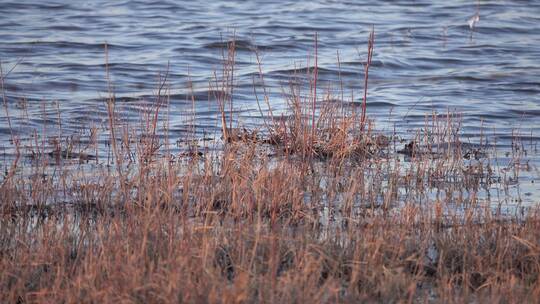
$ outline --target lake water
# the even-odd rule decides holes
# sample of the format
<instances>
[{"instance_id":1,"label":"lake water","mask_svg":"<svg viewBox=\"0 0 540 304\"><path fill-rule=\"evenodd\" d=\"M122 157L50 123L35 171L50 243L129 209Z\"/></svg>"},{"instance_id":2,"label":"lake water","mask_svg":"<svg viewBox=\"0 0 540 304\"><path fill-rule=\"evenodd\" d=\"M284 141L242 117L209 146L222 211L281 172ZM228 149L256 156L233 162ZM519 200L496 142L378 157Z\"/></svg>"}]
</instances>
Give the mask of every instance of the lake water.
<instances>
[{"instance_id":1,"label":"lake water","mask_svg":"<svg viewBox=\"0 0 540 304\"><path fill-rule=\"evenodd\" d=\"M355 90L354 103L360 103L368 35L373 25L376 34L374 55L369 78L368 115L384 130L394 130L404 137L425 124L424 116L433 112L457 111L462 114L463 136L474 142L482 131L491 136L498 147L509 148L516 136L532 144L540 138L540 1L308 1L51 1L2 1L0 8L0 58L5 79L5 95L13 129L20 137L29 136L35 130L48 132L47 125L56 125L57 110L61 117L63 135L68 136L93 125L105 124L107 118L104 103L108 91L104 46L107 42L111 80L120 108L136 117L138 105L155 93L159 74L165 72L169 63L171 138L182 138L190 123L185 114L191 111L190 82L196 99L196 125L198 134L217 132L219 128L217 105L208 92L214 71L221 71L222 48L234 33L237 43L234 97L237 123L247 125L260 123L260 116L253 94L253 84L258 68L254 50L259 51L271 102L276 111L284 108L283 92L295 70L306 66L308 56L313 55L315 32L318 36L319 87L337 90L341 74L346 100L350 100L351 90ZM6 112L3 108L0 118L0 142L6 155L11 146ZM342 65L338 69L337 51Z\"/></svg>"}]
</instances>

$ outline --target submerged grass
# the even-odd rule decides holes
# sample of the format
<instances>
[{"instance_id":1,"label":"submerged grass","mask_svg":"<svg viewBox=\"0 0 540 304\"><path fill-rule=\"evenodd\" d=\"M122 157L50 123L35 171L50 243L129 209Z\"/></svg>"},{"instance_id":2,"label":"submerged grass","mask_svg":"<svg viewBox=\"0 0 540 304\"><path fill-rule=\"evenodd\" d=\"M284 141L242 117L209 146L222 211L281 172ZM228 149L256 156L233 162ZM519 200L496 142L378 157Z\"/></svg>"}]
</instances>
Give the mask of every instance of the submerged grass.
<instances>
[{"instance_id":1,"label":"submerged grass","mask_svg":"<svg viewBox=\"0 0 540 304\"><path fill-rule=\"evenodd\" d=\"M23 146L16 138L17 156L0 182L0 303L66 302L71 303L135 302L139 303L348 302L537 302L540 297L540 216L537 207L510 214L501 211L505 199L495 203L480 194L486 187L505 191L519 170L523 150L511 150L517 164L512 175L501 174L487 146L467 146L459 140L460 118L452 113L426 116L426 127L408 142L398 144L392 135L378 133L366 114L366 91L360 113L317 92L317 59L307 81L308 93L293 79L287 96L288 116L275 117L269 107L262 132L233 127L234 41L224 56L223 76L212 84L219 105L223 140L221 149L210 150L193 146L181 154L170 151L166 121L160 121L161 113L168 106L166 76L160 77L155 102L142 110L140 123L134 126L120 119L112 91L108 99L110 152L105 156L98 154L96 128L92 128L87 141L36 140ZM371 33L365 70L365 86L373 47L374 33ZM19 152L33 157L28 167L21 168ZM259 60L260 79L264 82ZM265 92L265 105L270 105Z\"/></svg>"}]
</instances>

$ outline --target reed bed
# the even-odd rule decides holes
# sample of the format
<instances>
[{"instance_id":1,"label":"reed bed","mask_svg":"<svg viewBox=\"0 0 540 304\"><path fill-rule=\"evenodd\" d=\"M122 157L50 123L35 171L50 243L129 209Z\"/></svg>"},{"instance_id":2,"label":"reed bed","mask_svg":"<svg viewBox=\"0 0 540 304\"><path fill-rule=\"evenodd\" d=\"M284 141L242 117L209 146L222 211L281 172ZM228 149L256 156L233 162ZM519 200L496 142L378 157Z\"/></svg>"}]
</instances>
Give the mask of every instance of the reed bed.
<instances>
[{"instance_id":1,"label":"reed bed","mask_svg":"<svg viewBox=\"0 0 540 304\"><path fill-rule=\"evenodd\" d=\"M166 73L160 78L155 101L142 108L139 123L131 124L122 119L112 91L107 99L108 126L106 132L108 153L99 153L99 128L91 127L84 139L58 137L24 142L14 137L17 154L1 179L0 254L0 303L231 303L440 302L537 302L540 297L540 215L537 207L503 212L506 199L488 199L480 193L487 188L499 188L502 194L519 172L523 149L509 151L517 164L511 172L503 174L489 146L468 146L460 140L460 117L453 113L426 115L426 126L405 142L390 134L379 133L367 114L367 82L375 36L372 32L369 41L364 94L360 109L333 102L331 94L318 89L316 50L314 64L306 83L292 81L287 95L288 116L274 117L267 94L258 98L266 129L257 131L233 126L234 40L224 54L225 68L212 84L221 113L222 136L217 149L193 145L181 152L172 152L164 111L168 106Z\"/></svg>"}]
</instances>

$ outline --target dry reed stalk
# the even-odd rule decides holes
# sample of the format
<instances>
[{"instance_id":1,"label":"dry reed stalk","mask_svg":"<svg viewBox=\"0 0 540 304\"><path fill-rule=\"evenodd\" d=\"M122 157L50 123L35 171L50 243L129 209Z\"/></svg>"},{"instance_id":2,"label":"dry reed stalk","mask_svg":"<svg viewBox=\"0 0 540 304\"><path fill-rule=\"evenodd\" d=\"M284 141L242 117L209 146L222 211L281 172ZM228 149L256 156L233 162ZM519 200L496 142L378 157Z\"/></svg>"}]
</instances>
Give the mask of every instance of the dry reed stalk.
<instances>
[{"instance_id":1,"label":"dry reed stalk","mask_svg":"<svg viewBox=\"0 0 540 304\"><path fill-rule=\"evenodd\" d=\"M318 71L318 40L317 33L315 33L315 39L314 37L315 45L314 43L315 57L314 59L315 63L313 74L313 87L312 100L311 133L311 148L313 151L313 147L315 138L315 129L316 125L315 120L317 100L317 93Z\"/></svg>"},{"instance_id":2,"label":"dry reed stalk","mask_svg":"<svg viewBox=\"0 0 540 304\"><path fill-rule=\"evenodd\" d=\"M374 32L374 26L370 33L368 41L368 50L366 62L364 68L364 91L362 103L362 108L360 124L360 130L363 131L365 127L366 116L367 108L367 94L368 86L369 68L371 64L373 52L375 35Z\"/></svg>"},{"instance_id":3,"label":"dry reed stalk","mask_svg":"<svg viewBox=\"0 0 540 304\"><path fill-rule=\"evenodd\" d=\"M110 139L111 144L115 158L116 163L115 164L119 178L122 179L122 169L121 171L122 163L122 158L119 153L117 146L117 139L115 129L116 129L115 98L113 90L110 76L109 65L109 60L108 45L106 44L104 45L105 59L106 79L108 88L107 109L109 125Z\"/></svg>"}]
</instances>

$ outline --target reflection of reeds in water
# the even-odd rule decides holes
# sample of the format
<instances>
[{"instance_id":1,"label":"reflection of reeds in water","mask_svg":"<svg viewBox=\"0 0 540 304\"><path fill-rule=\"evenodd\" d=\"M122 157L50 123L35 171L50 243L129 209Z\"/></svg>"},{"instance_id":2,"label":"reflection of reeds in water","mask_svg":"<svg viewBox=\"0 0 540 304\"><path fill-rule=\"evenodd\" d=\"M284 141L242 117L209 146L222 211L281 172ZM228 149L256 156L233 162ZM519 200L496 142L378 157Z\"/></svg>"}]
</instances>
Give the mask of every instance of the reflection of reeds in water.
<instances>
[{"instance_id":1,"label":"reflection of reeds in water","mask_svg":"<svg viewBox=\"0 0 540 304\"><path fill-rule=\"evenodd\" d=\"M301 84L292 81L288 97L289 115L277 118L269 107L264 130L255 131L233 126L233 67L225 66L222 78L214 82L222 122L223 148L211 153L197 147L175 154L169 148L166 123L160 120L162 109L168 105L166 75L159 80L155 102L143 108L137 125L122 119L111 92L107 104L109 119L106 144L114 151L99 156L100 128L92 127L87 137L30 141L16 149L34 157L22 166L18 158L2 178L0 229L0 303L51 302L360 302L468 302L472 301L533 302L540 297L540 220L535 207L522 214L502 213L503 200L490 200L481 193L493 188L504 190L510 181L497 171L496 161L484 145L469 147L459 139L460 117L454 114L426 116L426 124L410 141L400 142L394 136L379 134L366 114L366 92L360 112L333 101L330 93L316 96L315 70L308 81L312 95L304 99ZM234 64L234 42L225 58L226 65ZM519 172L522 150L512 149L512 153ZM270 107L268 94L264 93L265 104ZM365 69L366 84L370 58ZM264 81L259 59L260 80Z\"/></svg>"}]
</instances>

